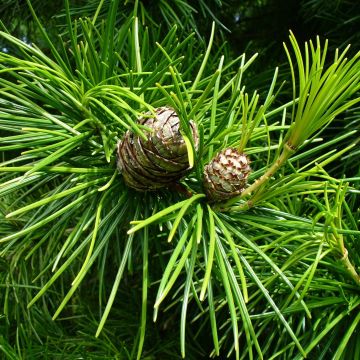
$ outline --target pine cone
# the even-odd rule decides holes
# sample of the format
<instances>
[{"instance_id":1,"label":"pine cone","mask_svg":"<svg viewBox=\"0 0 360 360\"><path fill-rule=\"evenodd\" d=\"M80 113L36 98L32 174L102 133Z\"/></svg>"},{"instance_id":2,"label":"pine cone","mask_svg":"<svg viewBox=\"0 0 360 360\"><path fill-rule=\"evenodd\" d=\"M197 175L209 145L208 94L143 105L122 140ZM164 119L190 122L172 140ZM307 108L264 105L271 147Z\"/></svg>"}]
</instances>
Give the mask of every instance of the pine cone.
<instances>
[{"instance_id":1,"label":"pine cone","mask_svg":"<svg viewBox=\"0 0 360 360\"><path fill-rule=\"evenodd\" d=\"M175 110L169 107L156 108L156 117L146 117L139 119L139 123L152 129L153 131L146 134L148 140L146 141L128 130L123 138L118 144L118 167L127 185L139 191L155 190L159 188L167 186L181 178L189 169L187 149L185 142L180 132L180 120ZM195 123L190 120L190 125L196 149L198 145L198 135Z\"/></svg>"},{"instance_id":2,"label":"pine cone","mask_svg":"<svg viewBox=\"0 0 360 360\"><path fill-rule=\"evenodd\" d=\"M251 171L249 164L250 162L246 154L240 153L234 148L227 148L221 152L204 167L204 187L208 198L212 201L216 202L228 199L240 194L244 189L247 183L248 176Z\"/></svg>"}]
</instances>

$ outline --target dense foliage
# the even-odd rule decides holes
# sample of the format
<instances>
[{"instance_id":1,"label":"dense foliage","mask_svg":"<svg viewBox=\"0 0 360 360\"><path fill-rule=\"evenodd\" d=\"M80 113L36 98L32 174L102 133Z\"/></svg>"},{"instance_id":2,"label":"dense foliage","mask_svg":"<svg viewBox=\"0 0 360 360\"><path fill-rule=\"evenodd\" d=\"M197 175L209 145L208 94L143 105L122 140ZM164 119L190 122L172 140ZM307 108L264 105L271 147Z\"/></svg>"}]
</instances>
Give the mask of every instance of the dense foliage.
<instances>
[{"instance_id":1,"label":"dense foliage","mask_svg":"<svg viewBox=\"0 0 360 360\"><path fill-rule=\"evenodd\" d=\"M43 12L40 2L7 1L2 4L5 16L1 35L0 77L0 353L10 359L74 358L107 359L205 359L213 356L256 359L360 359L360 295L359 198L360 54L356 34L351 37L355 46L348 48L349 30L340 24L350 17L354 24L360 17L356 4L351 11L341 11L347 1L339 1L334 13L320 1L301 1L296 7L296 23L311 28L316 7L321 20L320 35L330 35L330 43L321 36L305 42L305 33L289 34L281 51L278 40L263 30L251 39L252 24L241 17L253 19L264 13L281 13L274 1L241 2L203 1L78 1L55 4L51 20ZM136 120L163 106L171 106L178 115L191 169L182 179L159 191L139 192L127 186L117 168L116 146L128 131L145 140L149 129ZM240 195L216 203L204 192L204 167L227 147L246 153L252 164L247 187ZM10 21L14 3L22 9L30 10L31 16ZM341 15L336 34L329 25L338 11ZM191 120L199 129L196 140L189 124ZM234 39L243 39L245 46L233 45Z\"/></svg>"}]
</instances>

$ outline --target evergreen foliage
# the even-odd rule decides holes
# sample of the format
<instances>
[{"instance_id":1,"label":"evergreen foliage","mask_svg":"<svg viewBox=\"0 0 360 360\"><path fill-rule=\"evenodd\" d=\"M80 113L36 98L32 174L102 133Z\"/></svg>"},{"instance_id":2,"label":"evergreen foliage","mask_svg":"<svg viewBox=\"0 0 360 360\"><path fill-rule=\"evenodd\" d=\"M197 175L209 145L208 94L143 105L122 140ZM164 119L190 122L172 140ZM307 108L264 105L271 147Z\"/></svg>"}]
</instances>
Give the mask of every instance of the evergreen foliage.
<instances>
[{"instance_id":1,"label":"evergreen foliage","mask_svg":"<svg viewBox=\"0 0 360 360\"><path fill-rule=\"evenodd\" d=\"M259 92L251 82L258 54L235 55L228 45L217 46L225 31L206 2L162 1L157 15L152 3L114 1L89 1L79 7L65 0L65 9L56 19L63 22L61 37L56 38L45 29L32 4L27 0L42 46L16 38L5 26L0 35L9 52L0 52L0 352L8 359L73 358L110 359L194 359L214 357L241 359L353 359L360 358L359 273L360 266L359 151L360 53L343 46L339 52L319 37L302 44L292 32L283 46L289 64L284 72L277 67L264 74ZM144 139L149 129L137 120L163 106L171 106L178 114L192 169L182 179L159 191L137 192L127 186L117 168L116 149L127 130ZM225 148L234 148L251 159L249 186L238 196L214 203L206 195L203 187L204 167ZM196 21L196 10L215 18L205 43ZM189 122L196 123L200 139L194 139ZM167 30L157 26L160 16L165 20ZM219 7L222 1L212 1L210 6Z\"/></svg>"}]
</instances>

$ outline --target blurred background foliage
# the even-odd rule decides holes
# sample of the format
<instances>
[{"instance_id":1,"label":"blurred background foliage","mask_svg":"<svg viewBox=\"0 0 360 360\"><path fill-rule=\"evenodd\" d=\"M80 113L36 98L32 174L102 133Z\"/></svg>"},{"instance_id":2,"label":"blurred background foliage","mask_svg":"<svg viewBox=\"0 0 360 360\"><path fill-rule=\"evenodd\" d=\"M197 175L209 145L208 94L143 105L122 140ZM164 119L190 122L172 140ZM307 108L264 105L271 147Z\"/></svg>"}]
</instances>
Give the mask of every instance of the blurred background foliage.
<instances>
[{"instance_id":1,"label":"blurred background foliage","mask_svg":"<svg viewBox=\"0 0 360 360\"><path fill-rule=\"evenodd\" d=\"M215 41L220 49L226 43L230 44L225 49L231 57L247 52L249 54L259 53L258 59L247 75L251 78L250 90L261 90L271 80L273 68L287 63L282 44L287 38L289 30L293 31L300 43L319 35L322 39L329 38L329 46L333 49L337 48L342 49L351 43L350 55L360 48L360 2L351 0L215 0L208 1L202 0L121 0L116 20L121 23L134 13L134 4L137 9L137 14L141 22L159 35L165 35L175 23L183 32L184 36L195 30L200 41L204 42L211 29L211 21L215 21L218 27ZM46 45L29 11L25 0L3 0L0 5L1 20L10 33L29 43L35 39L38 46L46 51ZM62 0L55 0L45 4L39 0L33 0L31 4L54 42L60 34L66 34L64 5ZM70 0L72 18L93 16L100 0ZM98 17L105 20L111 0L103 0L104 4ZM8 50L0 38L0 48ZM287 79L287 72L281 71L280 76Z\"/></svg>"},{"instance_id":2,"label":"blurred background foliage","mask_svg":"<svg viewBox=\"0 0 360 360\"><path fill-rule=\"evenodd\" d=\"M331 47L337 47L342 48L348 44L352 44L355 50L360 46L360 2L350 0L213 0L209 1L179 0L170 1L160 0L135 1L138 3L138 15L142 22L148 26L161 27L165 33L174 23L183 29L197 31L201 38L210 32L212 19L216 21L222 31L221 36L230 43L233 52L242 53L249 49L264 55L263 70L279 63L279 59L285 59L282 50L282 42L286 40L290 28L295 33L299 42L307 40L315 35L328 38ZM35 39L39 41L39 34L25 0L2 0L0 6L1 20L12 34L20 38ZM56 0L49 2L45 6L43 1L33 0L32 5L48 31L55 36L59 33L58 27L63 27L64 5L62 0ZM94 14L99 4L99 0L70 0L71 12L74 17L88 17ZM121 21L133 13L135 0L123 0L120 5L117 21ZM104 5L99 15L105 18L110 0L104 0Z\"/></svg>"}]
</instances>

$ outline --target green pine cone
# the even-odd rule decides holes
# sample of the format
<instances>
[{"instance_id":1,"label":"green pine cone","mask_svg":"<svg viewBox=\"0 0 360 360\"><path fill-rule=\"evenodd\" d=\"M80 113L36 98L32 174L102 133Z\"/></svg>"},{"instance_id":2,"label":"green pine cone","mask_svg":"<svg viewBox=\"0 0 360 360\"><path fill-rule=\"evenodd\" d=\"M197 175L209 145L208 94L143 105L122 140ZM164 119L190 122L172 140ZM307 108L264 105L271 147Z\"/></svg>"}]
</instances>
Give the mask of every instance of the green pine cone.
<instances>
[{"instance_id":1,"label":"green pine cone","mask_svg":"<svg viewBox=\"0 0 360 360\"><path fill-rule=\"evenodd\" d=\"M166 186L178 180L185 175L189 168L187 149L184 139L180 132L180 120L175 110L169 107L156 108L156 117L146 117L139 119L139 123L153 130L146 134L148 139L147 142L134 133L127 131L123 138L118 144L118 167L127 185L139 191L155 190ZM190 125L196 149L198 145L198 136L196 124L190 121Z\"/></svg>"},{"instance_id":2,"label":"green pine cone","mask_svg":"<svg viewBox=\"0 0 360 360\"><path fill-rule=\"evenodd\" d=\"M204 188L207 196L210 201L217 202L229 199L240 194L244 189L247 183L247 178L251 171L250 161L245 153L239 153L235 148L228 148L223 150L204 167Z\"/></svg>"}]
</instances>

